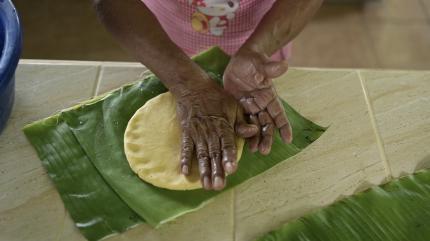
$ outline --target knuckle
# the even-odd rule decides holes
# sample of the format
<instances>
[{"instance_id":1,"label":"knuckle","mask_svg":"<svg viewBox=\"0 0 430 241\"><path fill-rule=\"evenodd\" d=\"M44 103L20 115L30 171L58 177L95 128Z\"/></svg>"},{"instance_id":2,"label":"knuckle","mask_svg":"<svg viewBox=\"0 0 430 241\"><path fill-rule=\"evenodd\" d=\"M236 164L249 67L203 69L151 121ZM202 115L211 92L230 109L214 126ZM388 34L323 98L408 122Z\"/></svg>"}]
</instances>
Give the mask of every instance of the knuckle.
<instances>
[{"instance_id":1,"label":"knuckle","mask_svg":"<svg viewBox=\"0 0 430 241\"><path fill-rule=\"evenodd\" d=\"M225 163L225 162L236 161L236 157L237 153L236 149L231 149L224 151L223 154L222 162Z\"/></svg>"},{"instance_id":2,"label":"knuckle","mask_svg":"<svg viewBox=\"0 0 430 241\"><path fill-rule=\"evenodd\" d=\"M257 124L255 125L259 124L258 117L254 114L250 115L249 114L249 119L251 124Z\"/></svg>"},{"instance_id":3,"label":"knuckle","mask_svg":"<svg viewBox=\"0 0 430 241\"><path fill-rule=\"evenodd\" d=\"M210 157L212 161L213 159L213 162L215 162L219 160L220 160L221 155L219 149L218 151L214 151L210 153Z\"/></svg>"},{"instance_id":4,"label":"knuckle","mask_svg":"<svg viewBox=\"0 0 430 241\"><path fill-rule=\"evenodd\" d=\"M200 176L202 177L206 176L210 176L210 172L207 170L203 170L205 171L200 170Z\"/></svg>"},{"instance_id":5,"label":"knuckle","mask_svg":"<svg viewBox=\"0 0 430 241\"><path fill-rule=\"evenodd\" d=\"M199 165L200 176L201 175L209 175L210 173L210 169L209 158L205 157L206 158L200 158L198 159Z\"/></svg>"},{"instance_id":6,"label":"knuckle","mask_svg":"<svg viewBox=\"0 0 430 241\"><path fill-rule=\"evenodd\" d=\"M192 154L192 151L190 150L188 151L183 151L181 154L181 160L183 160L185 162L190 162Z\"/></svg>"},{"instance_id":7,"label":"knuckle","mask_svg":"<svg viewBox=\"0 0 430 241\"><path fill-rule=\"evenodd\" d=\"M185 132L186 129L187 131L189 127L189 123L188 119L182 119L180 122L180 124L182 128Z\"/></svg>"},{"instance_id":8,"label":"knuckle","mask_svg":"<svg viewBox=\"0 0 430 241\"><path fill-rule=\"evenodd\" d=\"M219 176L223 175L223 171L222 167L221 162L217 162L212 164L211 174L214 176L220 175Z\"/></svg>"},{"instance_id":9,"label":"knuckle","mask_svg":"<svg viewBox=\"0 0 430 241\"><path fill-rule=\"evenodd\" d=\"M285 114L286 113L281 113L275 117L275 123L278 128L280 128L286 125L289 125L288 119L287 118Z\"/></svg>"},{"instance_id":10,"label":"knuckle","mask_svg":"<svg viewBox=\"0 0 430 241\"><path fill-rule=\"evenodd\" d=\"M262 125L266 125L266 124L270 123L270 118L267 112L263 111L258 114L258 118L260 122Z\"/></svg>"},{"instance_id":11,"label":"knuckle","mask_svg":"<svg viewBox=\"0 0 430 241\"><path fill-rule=\"evenodd\" d=\"M188 143L184 145L182 149L182 153L187 154L193 151L193 146Z\"/></svg>"},{"instance_id":12,"label":"knuckle","mask_svg":"<svg viewBox=\"0 0 430 241\"><path fill-rule=\"evenodd\" d=\"M197 158L199 162L200 163L204 163L208 162L209 158L206 152L198 152L197 157Z\"/></svg>"},{"instance_id":13,"label":"knuckle","mask_svg":"<svg viewBox=\"0 0 430 241\"><path fill-rule=\"evenodd\" d=\"M222 139L222 149L231 149L235 148L235 142L231 139L227 138L223 138L225 139Z\"/></svg>"},{"instance_id":14,"label":"knuckle","mask_svg":"<svg viewBox=\"0 0 430 241\"><path fill-rule=\"evenodd\" d=\"M187 137L183 137L182 140L182 150L185 151L191 151L193 148L192 142L191 138Z\"/></svg>"},{"instance_id":15,"label":"knuckle","mask_svg":"<svg viewBox=\"0 0 430 241\"><path fill-rule=\"evenodd\" d=\"M226 135L234 133L232 125L226 120L222 120L219 125L219 128L220 132L222 135Z\"/></svg>"},{"instance_id":16,"label":"knuckle","mask_svg":"<svg viewBox=\"0 0 430 241\"><path fill-rule=\"evenodd\" d=\"M257 113L261 110L260 109L255 102L254 98L253 97L247 98L245 97L239 100L239 101L243 108L244 108L246 114L247 113L255 114Z\"/></svg>"},{"instance_id":17,"label":"knuckle","mask_svg":"<svg viewBox=\"0 0 430 241\"><path fill-rule=\"evenodd\" d=\"M220 146L218 142L212 142L211 144L210 142L209 149L210 151L208 152L212 153L217 152L220 148Z\"/></svg>"},{"instance_id":18,"label":"knuckle","mask_svg":"<svg viewBox=\"0 0 430 241\"><path fill-rule=\"evenodd\" d=\"M181 165L188 165L190 163L190 159L188 158L183 157L183 159L182 157L180 161Z\"/></svg>"},{"instance_id":19,"label":"knuckle","mask_svg":"<svg viewBox=\"0 0 430 241\"><path fill-rule=\"evenodd\" d=\"M207 152L207 147L205 143L203 142L197 142L196 146L197 150L198 153L202 153Z\"/></svg>"},{"instance_id":20,"label":"knuckle","mask_svg":"<svg viewBox=\"0 0 430 241\"><path fill-rule=\"evenodd\" d=\"M276 98L268 105L267 109L270 115L273 116L277 116L283 112L283 109L278 100Z\"/></svg>"},{"instance_id":21,"label":"knuckle","mask_svg":"<svg viewBox=\"0 0 430 241\"><path fill-rule=\"evenodd\" d=\"M265 124L267 125L263 126L262 131L262 135L265 136L273 135L274 129L274 128L273 124Z\"/></svg>"},{"instance_id":22,"label":"knuckle","mask_svg":"<svg viewBox=\"0 0 430 241\"><path fill-rule=\"evenodd\" d=\"M271 88L264 88L266 89L261 89L253 92L252 94L255 99L257 104L259 105L261 104L265 106L259 106L261 107L266 107L274 98L274 94Z\"/></svg>"}]
</instances>

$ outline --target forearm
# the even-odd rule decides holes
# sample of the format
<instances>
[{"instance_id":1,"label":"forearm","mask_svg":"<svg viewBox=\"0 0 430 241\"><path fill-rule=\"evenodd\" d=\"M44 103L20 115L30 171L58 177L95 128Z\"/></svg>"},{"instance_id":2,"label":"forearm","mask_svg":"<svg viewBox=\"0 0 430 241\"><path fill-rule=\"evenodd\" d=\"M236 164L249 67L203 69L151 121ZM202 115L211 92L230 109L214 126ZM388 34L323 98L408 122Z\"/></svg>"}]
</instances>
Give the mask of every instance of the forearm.
<instances>
[{"instance_id":1,"label":"forearm","mask_svg":"<svg viewBox=\"0 0 430 241\"><path fill-rule=\"evenodd\" d=\"M273 55L277 50L284 46L297 36L307 23L317 11L322 3L322 0L277 0L272 7L263 18L254 32L242 47L245 49L251 49L269 56Z\"/></svg>"},{"instance_id":2,"label":"forearm","mask_svg":"<svg viewBox=\"0 0 430 241\"><path fill-rule=\"evenodd\" d=\"M141 0L94 0L94 4L100 19L121 45L126 50L158 76L163 83L172 91L182 91L188 89L196 85L194 81L205 81L204 74L190 59L180 48L173 43L165 32L156 18Z\"/></svg>"}]
</instances>

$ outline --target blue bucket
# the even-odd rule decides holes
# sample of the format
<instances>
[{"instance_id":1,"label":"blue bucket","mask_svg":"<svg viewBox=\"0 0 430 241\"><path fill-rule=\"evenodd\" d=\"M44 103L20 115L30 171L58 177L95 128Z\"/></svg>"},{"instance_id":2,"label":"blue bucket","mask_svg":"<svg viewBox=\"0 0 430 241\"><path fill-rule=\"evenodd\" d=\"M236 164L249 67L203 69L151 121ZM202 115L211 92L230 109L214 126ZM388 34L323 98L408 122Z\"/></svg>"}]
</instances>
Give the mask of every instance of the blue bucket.
<instances>
[{"instance_id":1,"label":"blue bucket","mask_svg":"<svg viewBox=\"0 0 430 241\"><path fill-rule=\"evenodd\" d=\"M15 71L20 57L22 41L21 38L21 29L17 13L15 8L10 0L0 0L0 133L2 132L10 115L14 101L15 85Z\"/></svg>"}]
</instances>

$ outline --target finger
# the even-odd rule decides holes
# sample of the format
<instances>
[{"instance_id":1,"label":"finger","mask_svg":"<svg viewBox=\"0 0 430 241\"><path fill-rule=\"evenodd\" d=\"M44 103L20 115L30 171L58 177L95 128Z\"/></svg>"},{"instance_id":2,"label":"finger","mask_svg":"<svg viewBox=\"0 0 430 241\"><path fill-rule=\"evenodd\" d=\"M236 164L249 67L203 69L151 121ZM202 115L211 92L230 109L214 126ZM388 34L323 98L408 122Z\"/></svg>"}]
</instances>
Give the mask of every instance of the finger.
<instances>
[{"instance_id":1,"label":"finger","mask_svg":"<svg viewBox=\"0 0 430 241\"><path fill-rule=\"evenodd\" d=\"M181 148L181 160L180 158L181 166L181 170L182 174L187 175L189 175L191 171L191 161L194 149L194 144L190 135L189 134L188 130L184 129L182 133Z\"/></svg>"},{"instance_id":2,"label":"finger","mask_svg":"<svg viewBox=\"0 0 430 241\"><path fill-rule=\"evenodd\" d=\"M257 82L257 86L258 86L263 83L263 82L265 78L265 76L259 72L257 71L254 75L254 80L256 84Z\"/></svg>"},{"instance_id":3,"label":"finger","mask_svg":"<svg viewBox=\"0 0 430 241\"><path fill-rule=\"evenodd\" d=\"M257 125L251 124L246 123L243 112L241 107L238 106L236 117L235 131L237 135L243 138L249 138L256 135L257 134L259 130Z\"/></svg>"},{"instance_id":4,"label":"finger","mask_svg":"<svg viewBox=\"0 0 430 241\"><path fill-rule=\"evenodd\" d=\"M235 136L233 130L229 124L225 122L221 122L223 123L219 123L218 130L219 135L221 139L222 159L222 164L224 168L224 170L227 174L231 174L235 172L237 169L237 165L236 160L237 156L237 152L235 140Z\"/></svg>"},{"instance_id":5,"label":"finger","mask_svg":"<svg viewBox=\"0 0 430 241\"><path fill-rule=\"evenodd\" d=\"M205 130L198 125L202 124L200 123L194 125L195 134L193 139L195 143L199 169L200 177L202 185L204 189L209 190L212 188L211 179L211 175L210 162L207 143L206 142L206 138L204 132Z\"/></svg>"},{"instance_id":6,"label":"finger","mask_svg":"<svg viewBox=\"0 0 430 241\"><path fill-rule=\"evenodd\" d=\"M223 168L221 164L221 149L220 142L217 131L218 128L215 123L218 120L211 120L207 123L208 129L208 145L209 155L211 163L211 174L212 188L215 190L221 190L224 186L224 175Z\"/></svg>"},{"instance_id":7,"label":"finger","mask_svg":"<svg viewBox=\"0 0 430 241\"><path fill-rule=\"evenodd\" d=\"M288 69L288 63L285 61L282 61L278 62L270 62L266 64L265 63L264 69L267 77L270 78L276 78L284 74Z\"/></svg>"},{"instance_id":8,"label":"finger","mask_svg":"<svg viewBox=\"0 0 430 241\"><path fill-rule=\"evenodd\" d=\"M288 124L289 126L289 122L287 117L285 113L286 112L282 112L278 114L274 119L275 124L277 128L280 128Z\"/></svg>"},{"instance_id":9,"label":"finger","mask_svg":"<svg viewBox=\"0 0 430 241\"><path fill-rule=\"evenodd\" d=\"M255 114L259 112L261 110L256 103L255 104L254 98L250 97L244 97L239 100L239 101L241 105L244 109L246 114Z\"/></svg>"},{"instance_id":10,"label":"finger","mask_svg":"<svg viewBox=\"0 0 430 241\"><path fill-rule=\"evenodd\" d=\"M279 132L282 139L284 143L291 143L292 141L292 129L287 116L281 102L277 98L276 101L271 102L268 106L267 109L269 113L274 121L277 128L279 128Z\"/></svg>"},{"instance_id":11,"label":"finger","mask_svg":"<svg viewBox=\"0 0 430 241\"><path fill-rule=\"evenodd\" d=\"M274 120L275 118L275 117L279 116L279 115L287 117L284 115L282 115L285 111L281 103L278 98L274 98L267 106L267 111ZM275 122L277 125L277 127L281 127L276 123L276 120Z\"/></svg>"},{"instance_id":12,"label":"finger","mask_svg":"<svg viewBox=\"0 0 430 241\"><path fill-rule=\"evenodd\" d=\"M254 125L258 127L258 132L252 137L248 139L247 140L249 147L250 151L253 153L257 151L258 149L259 144L260 140L260 133L261 127L257 116L255 115L250 115L249 118L249 122Z\"/></svg>"},{"instance_id":13,"label":"finger","mask_svg":"<svg viewBox=\"0 0 430 241\"><path fill-rule=\"evenodd\" d=\"M261 110L265 110L269 103L271 103L275 98L276 100L276 93L275 93L273 88L267 88L265 89L257 90L251 93L251 94L254 98L255 105L256 104L259 108Z\"/></svg>"},{"instance_id":14,"label":"finger","mask_svg":"<svg viewBox=\"0 0 430 241\"><path fill-rule=\"evenodd\" d=\"M282 139L284 143L291 143L292 141L292 129L287 116L286 116L285 112L282 112L275 117L275 124L279 131L281 138Z\"/></svg>"},{"instance_id":15,"label":"finger","mask_svg":"<svg viewBox=\"0 0 430 241\"><path fill-rule=\"evenodd\" d=\"M265 65L259 65L258 69L256 69L256 73L254 75L254 83L256 83L255 87L258 89L260 89L267 88L271 86L271 78L269 78L266 76L265 69Z\"/></svg>"},{"instance_id":16,"label":"finger","mask_svg":"<svg viewBox=\"0 0 430 241\"><path fill-rule=\"evenodd\" d=\"M262 139L260 143L258 148L261 154L266 155L270 153L273 140L274 126L273 121L269 114L265 111L263 111L259 113L258 117L261 127L262 125L261 133Z\"/></svg>"},{"instance_id":17,"label":"finger","mask_svg":"<svg viewBox=\"0 0 430 241\"><path fill-rule=\"evenodd\" d=\"M291 143L293 139L292 130L291 126L288 124L279 129L281 137L284 143Z\"/></svg>"}]
</instances>

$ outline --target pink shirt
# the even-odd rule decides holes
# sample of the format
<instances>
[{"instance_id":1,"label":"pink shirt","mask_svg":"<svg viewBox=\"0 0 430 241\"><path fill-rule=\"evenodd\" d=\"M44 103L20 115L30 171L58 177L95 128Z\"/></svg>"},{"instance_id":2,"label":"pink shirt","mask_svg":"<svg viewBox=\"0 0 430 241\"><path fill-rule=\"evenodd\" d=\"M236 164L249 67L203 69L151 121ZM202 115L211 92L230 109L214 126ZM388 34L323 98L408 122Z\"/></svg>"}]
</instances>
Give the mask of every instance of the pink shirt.
<instances>
[{"instance_id":1,"label":"pink shirt","mask_svg":"<svg viewBox=\"0 0 430 241\"><path fill-rule=\"evenodd\" d=\"M172 40L190 56L194 55L201 51L213 46L219 46L229 54L234 54L239 48L249 37L265 14L271 7L276 0L142 0L158 19L163 28ZM290 54L290 45L287 45L272 57L273 60L279 60L286 59Z\"/></svg>"}]
</instances>

